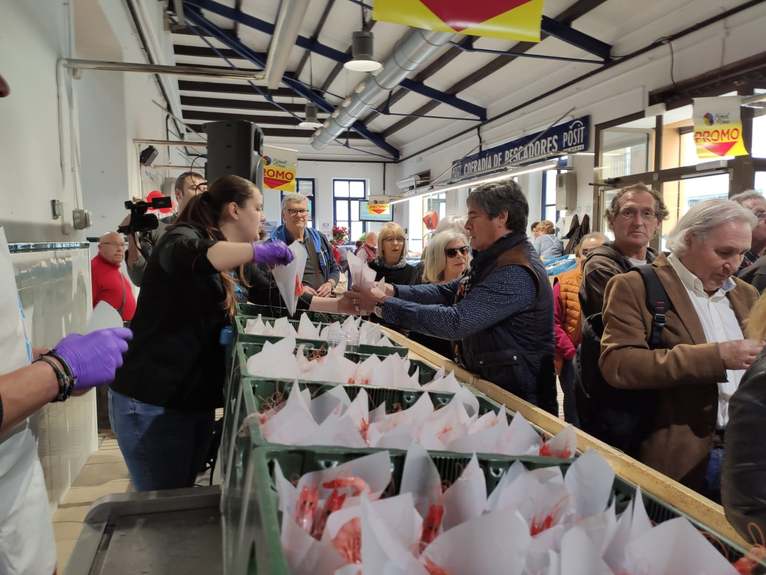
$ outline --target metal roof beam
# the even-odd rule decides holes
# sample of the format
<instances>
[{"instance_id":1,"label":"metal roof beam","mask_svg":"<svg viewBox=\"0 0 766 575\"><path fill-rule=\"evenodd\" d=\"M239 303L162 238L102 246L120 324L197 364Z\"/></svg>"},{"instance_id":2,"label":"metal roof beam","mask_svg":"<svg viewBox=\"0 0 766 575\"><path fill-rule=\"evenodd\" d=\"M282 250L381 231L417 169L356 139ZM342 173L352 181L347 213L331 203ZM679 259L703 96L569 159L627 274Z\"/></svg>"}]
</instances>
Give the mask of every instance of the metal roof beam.
<instances>
[{"instance_id":1,"label":"metal roof beam","mask_svg":"<svg viewBox=\"0 0 766 575\"><path fill-rule=\"evenodd\" d=\"M272 111L285 109L295 113L303 113L305 107L303 104L280 102L278 109L273 102L260 100L248 99L246 100L238 99L203 97L190 96L180 95L181 107L200 107L226 109L235 109L265 111Z\"/></svg>"},{"instance_id":2,"label":"metal roof beam","mask_svg":"<svg viewBox=\"0 0 766 575\"><path fill-rule=\"evenodd\" d=\"M232 38L220 30L216 25L204 18L198 8L210 9L211 5L217 9L222 9L227 13L221 15L234 19L236 15L231 8L206 0L185 0L187 10L185 15L187 19L222 42L230 48L245 58L260 66L265 66L265 61L255 52L238 40ZM282 81L297 94L302 96L316 104L319 109L329 112L334 111L334 106L328 102L318 93L289 75L285 74ZM361 121L356 121L350 128L398 160L399 151L378 134L371 131ZM241 14L241 18L252 19L249 15ZM249 25L247 21L241 21L244 25ZM272 30L274 25L270 25Z\"/></svg>"},{"instance_id":3,"label":"metal roof beam","mask_svg":"<svg viewBox=\"0 0 766 575\"><path fill-rule=\"evenodd\" d=\"M190 91L220 93L241 94L252 96L257 95L249 84L239 84L219 82L208 82L184 80L179 80L179 91ZM290 88L280 88L276 90L269 90L264 87L262 89L267 98L282 97L296 97L296 95Z\"/></svg>"},{"instance_id":4,"label":"metal roof beam","mask_svg":"<svg viewBox=\"0 0 766 575\"><path fill-rule=\"evenodd\" d=\"M334 4L335 0L328 0L328 1L320 17L314 32L311 37L312 41L317 41L325 24L331 10ZM305 50L299 62L294 75L299 78L309 58L311 51L309 50Z\"/></svg>"},{"instance_id":5,"label":"metal roof beam","mask_svg":"<svg viewBox=\"0 0 766 575\"><path fill-rule=\"evenodd\" d=\"M555 19L543 15L541 28L547 34L583 50L599 57L605 61L609 61L612 46L596 38L575 29L570 26Z\"/></svg>"},{"instance_id":6,"label":"metal roof beam","mask_svg":"<svg viewBox=\"0 0 766 575\"><path fill-rule=\"evenodd\" d=\"M233 20L267 34L273 34L275 28L273 24L248 14L237 12L233 9L212 0L185 0L187 5L195 6ZM486 119L486 109L457 97L429 87L422 83L415 80L407 79L401 83L403 87L459 109L482 119ZM295 44L339 63L344 63L351 59L351 55L306 37L298 35Z\"/></svg>"}]
</instances>

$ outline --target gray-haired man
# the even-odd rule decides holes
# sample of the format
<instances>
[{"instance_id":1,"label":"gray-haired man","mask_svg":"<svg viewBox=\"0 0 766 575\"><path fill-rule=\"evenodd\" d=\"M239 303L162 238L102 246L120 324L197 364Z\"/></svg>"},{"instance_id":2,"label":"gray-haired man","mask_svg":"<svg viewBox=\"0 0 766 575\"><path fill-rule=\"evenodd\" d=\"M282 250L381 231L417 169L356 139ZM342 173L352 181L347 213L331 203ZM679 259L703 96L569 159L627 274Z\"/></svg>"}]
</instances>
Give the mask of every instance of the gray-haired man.
<instances>
[{"instance_id":1,"label":"gray-haired man","mask_svg":"<svg viewBox=\"0 0 766 575\"><path fill-rule=\"evenodd\" d=\"M761 292L766 288L766 257L761 257L766 245L766 198L761 194L753 190L749 190L731 197L731 200L735 201L753 213L759 221L753 230L751 247L745 255L737 274L740 278L754 286Z\"/></svg>"}]
</instances>

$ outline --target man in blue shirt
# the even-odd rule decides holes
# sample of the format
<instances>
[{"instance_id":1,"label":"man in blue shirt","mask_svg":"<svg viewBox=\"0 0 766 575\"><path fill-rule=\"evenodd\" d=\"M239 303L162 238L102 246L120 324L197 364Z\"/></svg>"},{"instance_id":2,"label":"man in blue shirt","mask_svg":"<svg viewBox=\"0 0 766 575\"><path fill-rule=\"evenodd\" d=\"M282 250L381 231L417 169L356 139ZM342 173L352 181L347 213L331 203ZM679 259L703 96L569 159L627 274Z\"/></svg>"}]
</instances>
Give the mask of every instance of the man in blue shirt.
<instances>
[{"instance_id":1,"label":"man in blue shirt","mask_svg":"<svg viewBox=\"0 0 766 575\"><path fill-rule=\"evenodd\" d=\"M511 181L480 186L467 198L468 216L465 228L470 237L474 256L469 273L463 278L448 283L411 286L389 286L370 289L361 294L361 307L373 310L388 323L433 336L457 341L456 358L465 368L557 416L557 409L553 360L554 353L552 291L543 265L526 237L528 204L518 184Z\"/></svg>"},{"instance_id":2,"label":"man in blue shirt","mask_svg":"<svg viewBox=\"0 0 766 575\"><path fill-rule=\"evenodd\" d=\"M276 228L272 234L272 238L280 240L289 245L295 240L303 246L307 253L306 265L303 277L304 294L308 294L309 298L314 295L325 297L330 295L338 282L340 274L340 270L333 256L331 245L324 235L311 228L307 227L308 215L308 200L305 196L295 193L284 194L282 202L282 218L283 224Z\"/></svg>"}]
</instances>

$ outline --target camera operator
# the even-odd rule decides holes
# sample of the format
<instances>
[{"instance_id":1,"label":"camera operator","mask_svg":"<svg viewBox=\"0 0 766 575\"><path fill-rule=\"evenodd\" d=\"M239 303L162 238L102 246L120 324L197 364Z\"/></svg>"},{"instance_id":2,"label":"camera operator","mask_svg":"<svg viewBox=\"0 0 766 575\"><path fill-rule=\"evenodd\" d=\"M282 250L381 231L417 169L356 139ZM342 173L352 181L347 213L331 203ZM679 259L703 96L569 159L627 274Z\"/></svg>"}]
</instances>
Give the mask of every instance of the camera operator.
<instances>
[{"instance_id":1,"label":"camera operator","mask_svg":"<svg viewBox=\"0 0 766 575\"><path fill-rule=\"evenodd\" d=\"M294 255L283 242L256 243L263 218L263 199L259 190L249 181L237 176L224 176L213 183L208 191L191 198L175 225L169 228L156 245L145 270L136 313L131 325L135 337L110 391L110 419L134 486L139 491L192 486L211 441L215 408L223 406L223 387L225 375L225 348L221 344L222 334L231 323L237 304L248 299L251 285L247 277L256 263L271 266L290 263Z\"/></svg>"},{"instance_id":2,"label":"camera operator","mask_svg":"<svg viewBox=\"0 0 766 575\"><path fill-rule=\"evenodd\" d=\"M203 176L195 172L187 171L178 176L175 182L174 191L177 204L177 213L161 219L155 229L144 232L128 234L128 250L126 256L126 265L129 277L136 286L141 286L145 270L152 251L166 230L168 226L174 223L191 198L207 190L207 184ZM131 220L130 214L121 224L121 226L129 225Z\"/></svg>"}]
</instances>

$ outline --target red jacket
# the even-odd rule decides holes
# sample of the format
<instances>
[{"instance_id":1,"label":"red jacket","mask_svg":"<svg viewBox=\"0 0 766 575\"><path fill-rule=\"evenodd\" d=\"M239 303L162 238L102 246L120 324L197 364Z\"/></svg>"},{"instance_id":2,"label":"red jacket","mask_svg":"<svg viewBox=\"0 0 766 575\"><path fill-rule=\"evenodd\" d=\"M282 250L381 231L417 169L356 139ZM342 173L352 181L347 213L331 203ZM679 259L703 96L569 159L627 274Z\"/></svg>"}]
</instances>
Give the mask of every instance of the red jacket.
<instances>
[{"instance_id":1,"label":"red jacket","mask_svg":"<svg viewBox=\"0 0 766 575\"><path fill-rule=\"evenodd\" d=\"M105 301L118 311L124 321L129 321L133 318L136 308L136 302L130 282L126 276L120 271L120 267L110 263L99 255L95 255L91 262L92 298L94 307L101 301Z\"/></svg>"}]
</instances>

